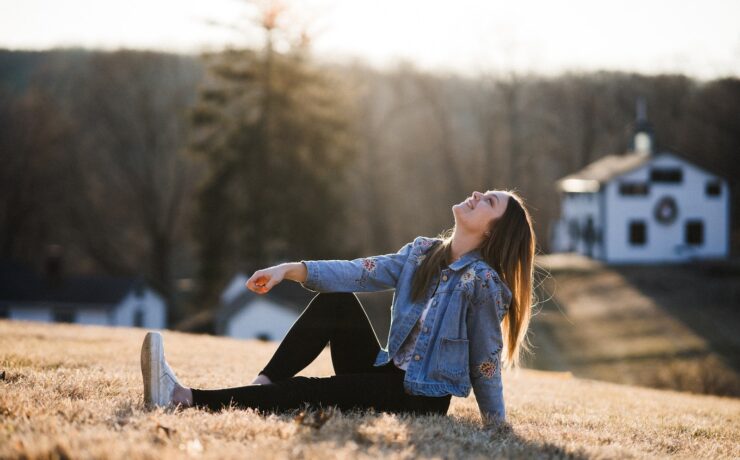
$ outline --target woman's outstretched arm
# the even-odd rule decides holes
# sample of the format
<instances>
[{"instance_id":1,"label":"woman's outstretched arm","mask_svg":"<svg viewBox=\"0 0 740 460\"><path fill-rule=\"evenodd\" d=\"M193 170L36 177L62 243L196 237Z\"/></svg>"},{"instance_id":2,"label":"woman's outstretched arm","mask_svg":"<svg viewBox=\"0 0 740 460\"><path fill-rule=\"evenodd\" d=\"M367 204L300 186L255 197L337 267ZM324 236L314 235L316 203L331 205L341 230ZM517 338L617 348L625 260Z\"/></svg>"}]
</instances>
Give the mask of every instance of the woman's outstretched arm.
<instances>
[{"instance_id":1,"label":"woman's outstretched arm","mask_svg":"<svg viewBox=\"0 0 740 460\"><path fill-rule=\"evenodd\" d=\"M247 288L255 292L262 294L266 293L282 280L287 279L302 283L306 281L307 275L307 269L305 264L301 262L289 262L257 271L250 277L246 284Z\"/></svg>"},{"instance_id":2,"label":"woman's outstretched arm","mask_svg":"<svg viewBox=\"0 0 740 460\"><path fill-rule=\"evenodd\" d=\"M350 260L326 260L306 261L286 263L256 271L247 282L247 287L255 292L263 294L267 292L275 285L285 279L289 279L299 282L307 289L318 292L368 292L395 289L402 270L417 240L422 241L418 238L413 242L407 243L397 253L366 257Z\"/></svg>"},{"instance_id":3,"label":"woman's outstretched arm","mask_svg":"<svg viewBox=\"0 0 740 460\"><path fill-rule=\"evenodd\" d=\"M307 270L306 280L301 284L307 289L318 292L369 292L395 289L403 269L413 249L414 241L405 245L396 253L359 258L352 260L332 260L302 261Z\"/></svg>"}]
</instances>

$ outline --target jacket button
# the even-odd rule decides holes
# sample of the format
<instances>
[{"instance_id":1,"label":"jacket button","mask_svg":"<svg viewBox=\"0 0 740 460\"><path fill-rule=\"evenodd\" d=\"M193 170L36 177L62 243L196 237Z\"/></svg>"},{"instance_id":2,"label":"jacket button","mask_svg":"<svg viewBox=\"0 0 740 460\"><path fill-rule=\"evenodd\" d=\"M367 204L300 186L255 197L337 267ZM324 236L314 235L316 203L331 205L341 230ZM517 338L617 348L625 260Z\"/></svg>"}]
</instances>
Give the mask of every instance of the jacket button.
<instances>
[{"instance_id":1,"label":"jacket button","mask_svg":"<svg viewBox=\"0 0 740 460\"><path fill-rule=\"evenodd\" d=\"M420 359L420 354L419 356L418 354L414 356L414 360L419 361Z\"/></svg>"},{"instance_id":2,"label":"jacket button","mask_svg":"<svg viewBox=\"0 0 740 460\"><path fill-rule=\"evenodd\" d=\"M443 278L442 276L443 281L447 281L448 280L448 276L447 275L443 275Z\"/></svg>"},{"instance_id":3,"label":"jacket button","mask_svg":"<svg viewBox=\"0 0 740 460\"><path fill-rule=\"evenodd\" d=\"M426 332L424 333L428 332L428 327L424 327L423 330L423 332Z\"/></svg>"}]
</instances>

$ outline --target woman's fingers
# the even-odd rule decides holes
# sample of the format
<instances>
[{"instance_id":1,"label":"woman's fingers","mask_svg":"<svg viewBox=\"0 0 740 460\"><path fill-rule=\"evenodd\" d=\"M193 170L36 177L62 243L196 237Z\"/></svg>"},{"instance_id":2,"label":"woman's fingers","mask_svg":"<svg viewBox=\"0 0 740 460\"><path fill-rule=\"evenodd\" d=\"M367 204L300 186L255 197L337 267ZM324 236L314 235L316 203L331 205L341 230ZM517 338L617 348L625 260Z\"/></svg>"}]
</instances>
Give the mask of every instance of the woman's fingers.
<instances>
[{"instance_id":1,"label":"woman's fingers","mask_svg":"<svg viewBox=\"0 0 740 460\"><path fill-rule=\"evenodd\" d=\"M247 288L259 294L265 294L274 286L279 283L283 279L273 270L266 269L268 270L260 270L254 273L246 283Z\"/></svg>"},{"instance_id":2,"label":"woman's fingers","mask_svg":"<svg viewBox=\"0 0 740 460\"><path fill-rule=\"evenodd\" d=\"M257 292L262 289L266 285L270 278L261 270L254 273L249 279L246 284L247 288L253 291Z\"/></svg>"}]
</instances>

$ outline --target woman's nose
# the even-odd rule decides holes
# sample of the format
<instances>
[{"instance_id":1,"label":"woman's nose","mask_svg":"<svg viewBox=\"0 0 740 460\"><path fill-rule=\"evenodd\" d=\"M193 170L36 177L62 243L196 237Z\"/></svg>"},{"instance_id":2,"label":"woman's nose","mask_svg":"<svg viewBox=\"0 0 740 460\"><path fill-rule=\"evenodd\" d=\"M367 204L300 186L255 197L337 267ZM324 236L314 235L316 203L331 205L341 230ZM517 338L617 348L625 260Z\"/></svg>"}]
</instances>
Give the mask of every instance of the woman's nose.
<instances>
[{"instance_id":1,"label":"woman's nose","mask_svg":"<svg viewBox=\"0 0 740 460\"><path fill-rule=\"evenodd\" d=\"M482 194L480 192L476 191L474 191L473 194L473 198L475 199L479 199Z\"/></svg>"}]
</instances>

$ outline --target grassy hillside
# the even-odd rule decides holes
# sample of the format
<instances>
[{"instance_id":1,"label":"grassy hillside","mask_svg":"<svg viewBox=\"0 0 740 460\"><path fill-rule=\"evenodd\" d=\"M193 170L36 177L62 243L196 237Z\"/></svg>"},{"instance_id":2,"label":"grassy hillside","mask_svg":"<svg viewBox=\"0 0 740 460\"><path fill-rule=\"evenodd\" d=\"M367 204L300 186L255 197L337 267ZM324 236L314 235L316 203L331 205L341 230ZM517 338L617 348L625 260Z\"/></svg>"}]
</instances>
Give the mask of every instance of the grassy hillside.
<instances>
[{"instance_id":1,"label":"grassy hillside","mask_svg":"<svg viewBox=\"0 0 740 460\"><path fill-rule=\"evenodd\" d=\"M740 458L740 400L651 389L573 378L569 374L526 370L504 373L504 385L510 426L495 430L482 430L474 396L453 399L448 416L409 417L384 414L335 413L319 428L310 425L310 417L298 418L287 414L263 416L253 411L233 410L213 414L194 409L146 411L143 407L139 352L145 330L0 321L0 395L0 458L63 458L78 457L157 458L185 457L216 458L474 458L506 457L573 458L599 457L642 458L670 456L689 458ZM247 384L271 355L277 344L165 332L164 337L169 362L185 383L202 389ZM302 375L332 375L328 349Z\"/></svg>"},{"instance_id":2,"label":"grassy hillside","mask_svg":"<svg viewBox=\"0 0 740 460\"><path fill-rule=\"evenodd\" d=\"M566 369L581 377L699 393L732 396L740 396L740 314L740 267L729 263L706 265L693 264L681 265L609 267L575 255L540 256L539 263L553 275L545 281L542 296L545 301L533 322L533 340L539 348L533 367L552 370Z\"/></svg>"}]
</instances>

